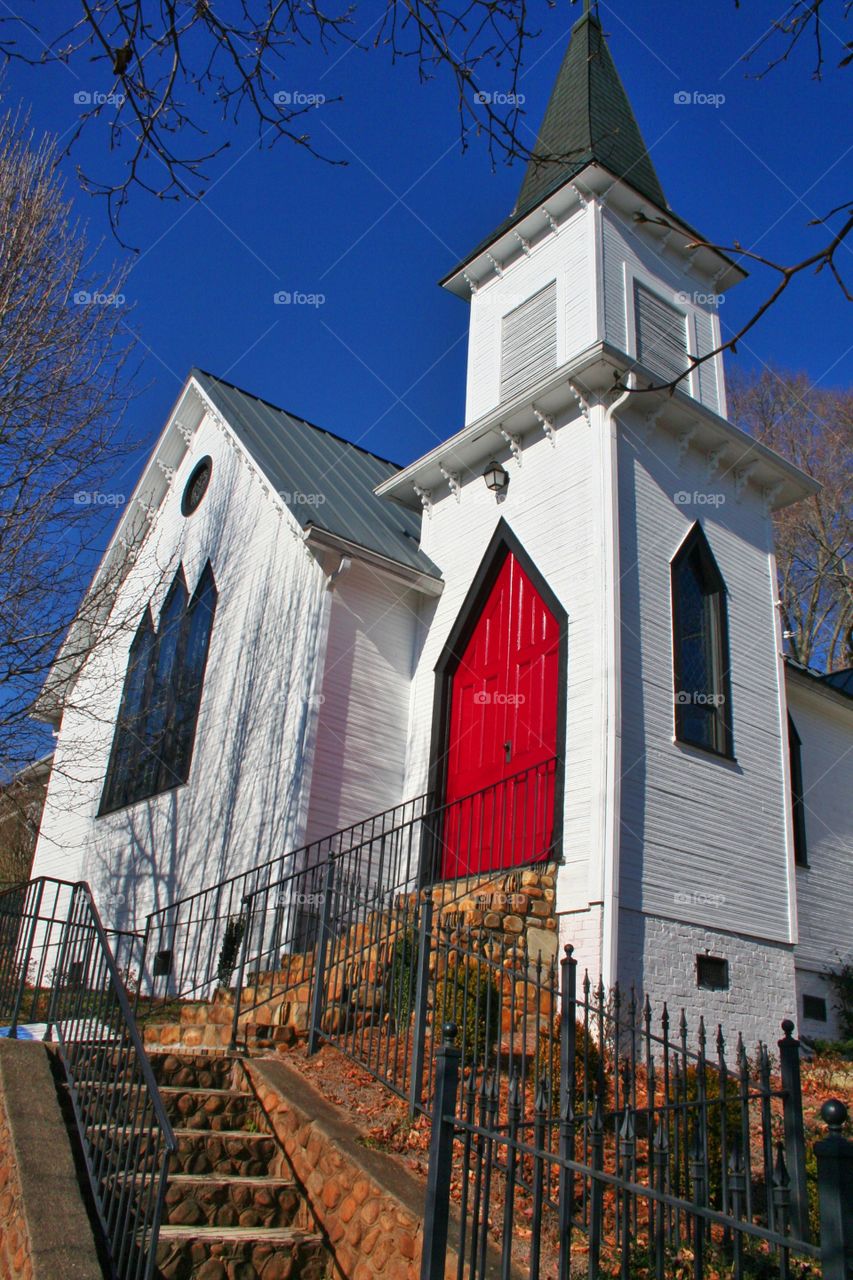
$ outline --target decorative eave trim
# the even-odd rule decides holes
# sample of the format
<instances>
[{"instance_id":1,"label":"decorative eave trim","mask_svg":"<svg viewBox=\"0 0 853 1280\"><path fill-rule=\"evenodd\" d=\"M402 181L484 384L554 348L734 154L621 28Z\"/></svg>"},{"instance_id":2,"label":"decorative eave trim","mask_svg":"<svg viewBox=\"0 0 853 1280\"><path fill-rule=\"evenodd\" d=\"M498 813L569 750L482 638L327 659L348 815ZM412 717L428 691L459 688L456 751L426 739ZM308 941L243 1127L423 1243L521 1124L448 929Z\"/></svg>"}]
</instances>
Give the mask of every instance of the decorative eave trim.
<instances>
[{"instance_id":1,"label":"decorative eave trim","mask_svg":"<svg viewBox=\"0 0 853 1280\"><path fill-rule=\"evenodd\" d=\"M482 284L503 273L559 232L561 227L572 214L595 203L606 205L632 225L634 230L658 249L667 248L685 262L685 269L701 271L702 277L714 282L715 292L721 286L731 288L748 275L744 268L719 251L709 248L686 248L701 235L670 210L664 210L597 162L592 162L545 197L542 203L517 218L441 280L441 286L463 298L470 298ZM662 229L655 219L664 218L672 225Z\"/></svg>"},{"instance_id":2,"label":"decorative eave trim","mask_svg":"<svg viewBox=\"0 0 853 1280\"><path fill-rule=\"evenodd\" d=\"M305 544L312 552L328 550L365 564L387 576L427 596L436 597L442 594L444 587L443 580L390 559L338 535L314 525L308 525L301 535Z\"/></svg>"},{"instance_id":3,"label":"decorative eave trim","mask_svg":"<svg viewBox=\"0 0 853 1280\"><path fill-rule=\"evenodd\" d=\"M417 495L429 513L436 493L444 483L440 465L461 475L474 474L510 435L521 442L538 437L545 426L543 417L555 424L577 411L579 390L588 405L613 390L615 374L619 381L632 369L642 385L653 381L651 373L609 344L596 343L562 366L531 395L529 391L501 404L463 427L447 440L375 488L378 497L392 497L415 509ZM636 412L642 419L641 433L647 436L660 429L675 436L684 455L694 445L707 455L720 449L726 450L726 468L735 474L749 466L747 479L761 489L781 488L769 496L775 510L818 492L821 485L785 459L683 391L664 391L639 391L628 400L621 413Z\"/></svg>"}]
</instances>

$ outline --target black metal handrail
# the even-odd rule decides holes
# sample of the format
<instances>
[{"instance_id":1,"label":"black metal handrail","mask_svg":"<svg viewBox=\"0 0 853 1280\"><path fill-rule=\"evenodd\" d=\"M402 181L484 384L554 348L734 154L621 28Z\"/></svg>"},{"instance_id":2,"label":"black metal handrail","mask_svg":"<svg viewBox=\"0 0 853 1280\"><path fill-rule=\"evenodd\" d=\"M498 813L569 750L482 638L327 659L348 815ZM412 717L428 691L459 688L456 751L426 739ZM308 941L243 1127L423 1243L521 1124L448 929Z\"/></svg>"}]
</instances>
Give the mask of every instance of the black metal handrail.
<instances>
[{"instance_id":1,"label":"black metal handrail","mask_svg":"<svg viewBox=\"0 0 853 1280\"><path fill-rule=\"evenodd\" d=\"M228 937L239 924L246 897L292 872L308 875L330 858L364 846L426 813L430 807L430 793L424 793L305 845L285 851L274 858L187 895L151 912L146 921L137 989L137 1011L143 999L149 1008L174 1000L207 996L228 971Z\"/></svg>"},{"instance_id":2,"label":"black metal handrail","mask_svg":"<svg viewBox=\"0 0 853 1280\"><path fill-rule=\"evenodd\" d=\"M489 813L502 839L513 842L517 861L528 863L553 854L555 815L545 806L554 798L557 762L555 758L452 802L437 805L429 791L151 912L146 921L136 1010L143 1000L150 1009L175 999L204 998L231 979L244 938L243 952L254 934L247 927L247 902L264 903L263 911L254 910L255 925L263 914L265 931L276 940L244 955L247 972L262 952L272 963L279 942L281 950L309 950L317 944L322 897L328 868L332 865L356 896L360 910L367 910L374 899L411 883L427 883L441 875L441 854L447 850L447 824L455 823L454 837L461 860L483 839ZM289 885L297 901L277 904L274 896Z\"/></svg>"},{"instance_id":3,"label":"black metal handrail","mask_svg":"<svg viewBox=\"0 0 853 1280\"><path fill-rule=\"evenodd\" d=\"M298 868L249 892L241 903L240 954L234 997L232 1045L238 1044L240 1018L296 987L311 985L309 1048L314 1048L327 1020L328 974L357 969L365 953L387 949L422 927L423 903L417 892L420 885L436 882L445 864L471 866L473 875L486 879L552 859L556 856L554 800L558 761L555 757L466 796L427 810L358 844L327 857L323 863ZM487 852L498 864L478 871L475 866ZM457 899L467 896L470 876L461 876ZM444 908L452 907L453 897L444 896ZM377 991L383 1011L389 1002ZM507 852L513 857L509 865L502 862Z\"/></svg>"},{"instance_id":4,"label":"black metal handrail","mask_svg":"<svg viewBox=\"0 0 853 1280\"><path fill-rule=\"evenodd\" d=\"M0 1017L10 1020L8 1034L15 1039L23 1022L47 1023L46 1038L55 1035L64 1069L80 1144L99 1220L116 1276L124 1280L150 1280L154 1273L156 1250L170 1163L177 1144L135 1021L123 978L88 886L44 877L0 894Z\"/></svg>"}]
</instances>

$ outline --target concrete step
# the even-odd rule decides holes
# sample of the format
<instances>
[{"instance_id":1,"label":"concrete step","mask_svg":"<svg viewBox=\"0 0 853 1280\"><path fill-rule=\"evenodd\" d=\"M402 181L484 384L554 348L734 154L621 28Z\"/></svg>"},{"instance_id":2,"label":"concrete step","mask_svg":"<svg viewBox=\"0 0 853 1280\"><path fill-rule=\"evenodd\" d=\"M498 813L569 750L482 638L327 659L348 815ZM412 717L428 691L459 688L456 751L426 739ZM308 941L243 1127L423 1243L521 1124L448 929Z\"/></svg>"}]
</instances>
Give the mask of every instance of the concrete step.
<instances>
[{"instance_id":1,"label":"concrete step","mask_svg":"<svg viewBox=\"0 0 853 1280\"><path fill-rule=\"evenodd\" d=\"M161 1228L157 1250L155 1275L161 1280L228 1280L231 1276L244 1280L321 1280L328 1272L331 1264L321 1236L289 1228L274 1229L252 1228L200 1228L168 1225Z\"/></svg>"}]
</instances>

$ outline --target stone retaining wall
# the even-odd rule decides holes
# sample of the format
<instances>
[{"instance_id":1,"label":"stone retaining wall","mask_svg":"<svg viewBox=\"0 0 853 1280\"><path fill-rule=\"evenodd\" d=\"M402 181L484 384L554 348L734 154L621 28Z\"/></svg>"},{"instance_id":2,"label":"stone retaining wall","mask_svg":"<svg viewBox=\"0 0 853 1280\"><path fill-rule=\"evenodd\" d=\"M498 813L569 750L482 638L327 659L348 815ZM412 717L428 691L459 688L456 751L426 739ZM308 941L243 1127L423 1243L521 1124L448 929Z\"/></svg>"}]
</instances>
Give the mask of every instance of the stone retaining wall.
<instances>
[{"instance_id":1,"label":"stone retaining wall","mask_svg":"<svg viewBox=\"0 0 853 1280\"><path fill-rule=\"evenodd\" d=\"M381 1163L394 1164L392 1175L397 1183L415 1182L394 1158L358 1148L355 1131L320 1097L305 1078L279 1062L245 1060L245 1067L249 1080L305 1194L309 1206L329 1242L339 1274L353 1280L418 1280L422 1223L418 1200L392 1194L378 1168ZM447 1267L447 1280L456 1275L456 1259Z\"/></svg>"},{"instance_id":2,"label":"stone retaining wall","mask_svg":"<svg viewBox=\"0 0 853 1280\"><path fill-rule=\"evenodd\" d=\"M47 1047L39 1042L16 1041L0 1037L0 1280L102 1280L103 1275L92 1230L80 1188L68 1131L60 1109Z\"/></svg>"},{"instance_id":3,"label":"stone retaining wall","mask_svg":"<svg viewBox=\"0 0 853 1280\"><path fill-rule=\"evenodd\" d=\"M21 1187L11 1123L3 1093L0 1093L0 1280L32 1280L33 1274L29 1235L23 1204L23 1192Z\"/></svg>"}]
</instances>

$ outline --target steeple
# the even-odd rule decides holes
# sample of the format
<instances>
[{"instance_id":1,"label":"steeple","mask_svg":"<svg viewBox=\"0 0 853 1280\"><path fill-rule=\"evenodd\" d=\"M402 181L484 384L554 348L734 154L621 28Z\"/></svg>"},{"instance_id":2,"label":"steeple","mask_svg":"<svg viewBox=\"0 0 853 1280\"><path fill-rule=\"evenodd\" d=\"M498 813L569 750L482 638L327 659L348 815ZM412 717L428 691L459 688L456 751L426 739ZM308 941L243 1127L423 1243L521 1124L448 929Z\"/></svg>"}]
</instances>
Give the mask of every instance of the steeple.
<instances>
[{"instance_id":1,"label":"steeple","mask_svg":"<svg viewBox=\"0 0 853 1280\"><path fill-rule=\"evenodd\" d=\"M584 13L571 29L570 39L527 167L516 204L509 216L440 282L445 285L465 266L592 163L602 167L668 214L669 206L606 41L597 13L593 12L588 0L584 0Z\"/></svg>"},{"instance_id":2,"label":"steeple","mask_svg":"<svg viewBox=\"0 0 853 1280\"><path fill-rule=\"evenodd\" d=\"M590 11L585 1L585 12L572 29L570 41L554 86L512 217L522 216L591 162L597 162L664 210L668 205L623 85L612 58L597 15Z\"/></svg>"}]
</instances>

